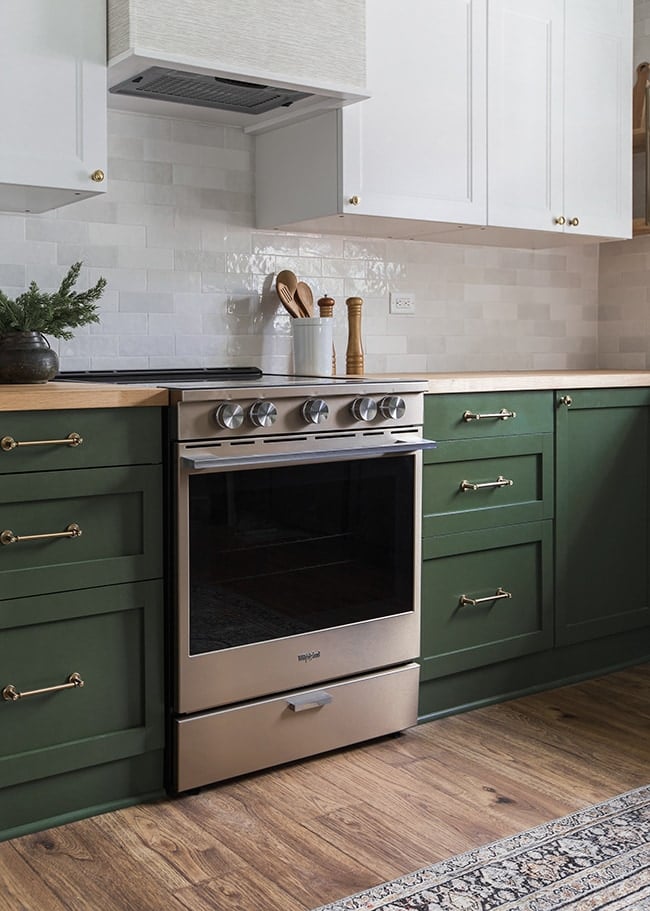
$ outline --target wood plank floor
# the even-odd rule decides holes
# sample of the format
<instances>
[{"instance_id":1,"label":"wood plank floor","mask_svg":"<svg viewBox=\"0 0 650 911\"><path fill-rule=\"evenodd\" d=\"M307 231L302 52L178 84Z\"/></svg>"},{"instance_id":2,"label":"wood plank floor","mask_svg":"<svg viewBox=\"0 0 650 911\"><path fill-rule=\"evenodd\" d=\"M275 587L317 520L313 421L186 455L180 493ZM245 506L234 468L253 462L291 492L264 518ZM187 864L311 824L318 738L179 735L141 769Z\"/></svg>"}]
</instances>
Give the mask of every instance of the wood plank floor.
<instances>
[{"instance_id":1,"label":"wood plank floor","mask_svg":"<svg viewBox=\"0 0 650 911\"><path fill-rule=\"evenodd\" d=\"M0 911L235 911L304 911L453 855L650 783L650 664L592 680L425 724L401 735L226 783L183 798L129 808L0 844Z\"/></svg>"}]
</instances>

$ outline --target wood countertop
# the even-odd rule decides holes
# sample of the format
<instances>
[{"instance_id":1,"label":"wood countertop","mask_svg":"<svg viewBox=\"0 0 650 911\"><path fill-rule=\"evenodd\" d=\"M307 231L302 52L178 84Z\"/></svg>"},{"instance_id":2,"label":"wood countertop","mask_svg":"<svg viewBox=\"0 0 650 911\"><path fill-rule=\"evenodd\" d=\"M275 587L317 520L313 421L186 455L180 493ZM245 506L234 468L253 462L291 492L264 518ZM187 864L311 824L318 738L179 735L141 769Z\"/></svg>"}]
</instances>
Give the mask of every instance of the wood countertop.
<instances>
[{"instance_id":1,"label":"wood countertop","mask_svg":"<svg viewBox=\"0 0 650 911\"><path fill-rule=\"evenodd\" d=\"M479 392L491 392L525 390L554 390L603 388L650 387L650 371L596 370L574 371L570 370L562 371L542 370L544 371L505 371L426 373L407 373L398 375L404 379L420 379L428 382L428 393Z\"/></svg>"},{"instance_id":2,"label":"wood countertop","mask_svg":"<svg viewBox=\"0 0 650 911\"><path fill-rule=\"evenodd\" d=\"M52 381L44 384L12 384L0 385L0 412L17 411L33 411L71 409L158 406L168 405L168 393L166 389L113 384L61 382Z\"/></svg>"}]
</instances>

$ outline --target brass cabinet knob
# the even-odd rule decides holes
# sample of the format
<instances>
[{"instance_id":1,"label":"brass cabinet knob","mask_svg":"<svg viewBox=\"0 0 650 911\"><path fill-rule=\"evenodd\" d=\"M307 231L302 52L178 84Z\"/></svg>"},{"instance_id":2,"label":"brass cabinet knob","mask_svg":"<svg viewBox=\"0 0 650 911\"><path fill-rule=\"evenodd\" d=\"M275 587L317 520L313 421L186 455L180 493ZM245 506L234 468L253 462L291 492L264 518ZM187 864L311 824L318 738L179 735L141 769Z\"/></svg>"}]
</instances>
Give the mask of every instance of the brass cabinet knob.
<instances>
[{"instance_id":1,"label":"brass cabinet knob","mask_svg":"<svg viewBox=\"0 0 650 911\"><path fill-rule=\"evenodd\" d=\"M91 175L91 179L95 182L100 182L104 181L105 177L104 171L100 169L96 169Z\"/></svg>"},{"instance_id":2,"label":"brass cabinet knob","mask_svg":"<svg viewBox=\"0 0 650 911\"><path fill-rule=\"evenodd\" d=\"M561 215L562 216L559 216L554 219L555 223L556 224L561 226L565 224L567 222L566 221L565 217Z\"/></svg>"},{"instance_id":3,"label":"brass cabinet knob","mask_svg":"<svg viewBox=\"0 0 650 911\"><path fill-rule=\"evenodd\" d=\"M573 401L571 396L567 395L562 395L559 400L559 404L564 406L569 407L571 406Z\"/></svg>"},{"instance_id":4,"label":"brass cabinet knob","mask_svg":"<svg viewBox=\"0 0 650 911\"><path fill-rule=\"evenodd\" d=\"M579 218L575 217L570 219L569 220L568 224L571 226L576 227L579 225Z\"/></svg>"},{"instance_id":5,"label":"brass cabinet knob","mask_svg":"<svg viewBox=\"0 0 650 911\"><path fill-rule=\"evenodd\" d=\"M349 205L357 206L359 205L361 201L359 196L357 195L352 195L348 200Z\"/></svg>"}]
</instances>

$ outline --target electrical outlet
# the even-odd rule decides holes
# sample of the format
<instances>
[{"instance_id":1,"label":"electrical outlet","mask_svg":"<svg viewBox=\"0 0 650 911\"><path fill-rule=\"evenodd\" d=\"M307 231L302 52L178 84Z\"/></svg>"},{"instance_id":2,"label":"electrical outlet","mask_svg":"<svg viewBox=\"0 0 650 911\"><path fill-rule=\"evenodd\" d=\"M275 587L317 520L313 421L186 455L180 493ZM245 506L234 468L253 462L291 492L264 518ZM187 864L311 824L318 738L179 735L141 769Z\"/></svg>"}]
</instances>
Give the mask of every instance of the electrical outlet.
<instances>
[{"instance_id":1,"label":"electrical outlet","mask_svg":"<svg viewBox=\"0 0 650 911\"><path fill-rule=\"evenodd\" d=\"M405 292L390 292L390 299L389 308L391 314L415 314L415 298L414 294Z\"/></svg>"}]
</instances>

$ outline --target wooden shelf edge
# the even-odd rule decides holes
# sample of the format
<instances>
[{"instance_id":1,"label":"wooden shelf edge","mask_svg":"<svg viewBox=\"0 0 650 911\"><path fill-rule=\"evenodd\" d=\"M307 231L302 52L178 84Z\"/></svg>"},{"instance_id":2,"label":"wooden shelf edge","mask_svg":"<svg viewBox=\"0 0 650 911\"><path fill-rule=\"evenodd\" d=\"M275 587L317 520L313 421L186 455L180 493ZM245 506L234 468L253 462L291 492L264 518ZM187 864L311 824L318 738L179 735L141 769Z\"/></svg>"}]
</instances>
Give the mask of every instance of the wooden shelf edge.
<instances>
[{"instance_id":1,"label":"wooden shelf edge","mask_svg":"<svg viewBox=\"0 0 650 911\"><path fill-rule=\"evenodd\" d=\"M633 220L632 237L646 235L650 234L650 224L646 223L645 218L637 218Z\"/></svg>"}]
</instances>

